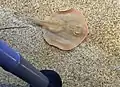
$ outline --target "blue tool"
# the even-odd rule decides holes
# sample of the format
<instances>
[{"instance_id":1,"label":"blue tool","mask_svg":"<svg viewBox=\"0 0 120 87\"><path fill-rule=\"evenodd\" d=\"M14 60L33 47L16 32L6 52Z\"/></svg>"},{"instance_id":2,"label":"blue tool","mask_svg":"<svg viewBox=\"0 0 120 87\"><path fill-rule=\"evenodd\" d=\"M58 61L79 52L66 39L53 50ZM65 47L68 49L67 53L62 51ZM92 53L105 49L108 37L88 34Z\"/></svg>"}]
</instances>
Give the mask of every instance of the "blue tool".
<instances>
[{"instance_id":1,"label":"blue tool","mask_svg":"<svg viewBox=\"0 0 120 87\"><path fill-rule=\"evenodd\" d=\"M5 70L15 75L25 81L30 84L30 87L62 87L62 82L60 77L55 71L51 70L42 70L40 71L38 70L27 61L21 56L19 52L17 52L13 49L8 46L3 40L0 40L0 66Z\"/></svg>"}]
</instances>

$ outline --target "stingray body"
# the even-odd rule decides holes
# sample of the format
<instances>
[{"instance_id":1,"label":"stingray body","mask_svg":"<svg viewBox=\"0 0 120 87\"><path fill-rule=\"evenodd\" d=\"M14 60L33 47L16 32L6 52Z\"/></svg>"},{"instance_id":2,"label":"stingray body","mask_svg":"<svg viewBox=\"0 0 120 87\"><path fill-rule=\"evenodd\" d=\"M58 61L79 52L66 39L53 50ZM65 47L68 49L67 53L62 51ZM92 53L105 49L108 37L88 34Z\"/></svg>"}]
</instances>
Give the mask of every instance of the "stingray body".
<instances>
[{"instance_id":1,"label":"stingray body","mask_svg":"<svg viewBox=\"0 0 120 87\"><path fill-rule=\"evenodd\" d=\"M53 14L50 16L44 17L46 18L42 21L39 21L39 23L42 27L43 29L44 27L43 32L43 36L45 40L47 43L56 47L63 50L70 50L74 48L80 44L86 37L88 34L88 30L86 22L84 17L83 14L78 11L74 9L70 9L65 11L60 11L54 14Z\"/></svg>"}]
</instances>

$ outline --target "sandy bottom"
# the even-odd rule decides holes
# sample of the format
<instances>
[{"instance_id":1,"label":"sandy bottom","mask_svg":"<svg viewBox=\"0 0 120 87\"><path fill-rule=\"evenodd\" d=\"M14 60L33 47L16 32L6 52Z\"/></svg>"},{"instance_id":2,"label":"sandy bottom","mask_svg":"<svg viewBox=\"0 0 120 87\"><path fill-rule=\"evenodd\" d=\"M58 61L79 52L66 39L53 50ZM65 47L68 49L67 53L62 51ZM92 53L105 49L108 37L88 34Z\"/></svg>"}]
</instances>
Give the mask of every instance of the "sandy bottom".
<instances>
[{"instance_id":1,"label":"sandy bottom","mask_svg":"<svg viewBox=\"0 0 120 87\"><path fill-rule=\"evenodd\" d=\"M30 26L22 30L21 28L13 30L1 30L0 33L0 39L3 39L11 45L12 47L21 52L22 55L37 68L40 69L53 69L57 71L61 76L63 81L63 87L119 87L120 85L120 7L119 0L0 0L0 28L2 27L17 26ZM90 32L86 41L74 49L70 51L63 51L51 46L50 46L43 40L41 28L37 26L34 26L29 23L31 21L24 20L24 18L29 17L27 18L34 17L41 19L44 19L44 17L56 11L61 10L69 9L70 8L74 8L79 10L83 12L85 16L88 23L89 30ZM26 87L29 85L23 81L16 77L11 74L4 71L0 67L0 83L8 85L12 85L18 87Z\"/></svg>"}]
</instances>

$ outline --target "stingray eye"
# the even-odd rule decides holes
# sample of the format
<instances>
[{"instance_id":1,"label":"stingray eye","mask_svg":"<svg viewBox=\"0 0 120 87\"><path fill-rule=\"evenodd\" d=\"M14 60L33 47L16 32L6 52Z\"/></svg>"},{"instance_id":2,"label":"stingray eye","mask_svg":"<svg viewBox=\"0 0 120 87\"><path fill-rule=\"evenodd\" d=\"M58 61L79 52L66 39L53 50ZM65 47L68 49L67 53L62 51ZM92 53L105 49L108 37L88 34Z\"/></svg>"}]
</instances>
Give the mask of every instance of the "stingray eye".
<instances>
[{"instance_id":1,"label":"stingray eye","mask_svg":"<svg viewBox=\"0 0 120 87\"><path fill-rule=\"evenodd\" d=\"M82 32L82 27L80 26L75 26L75 28L73 30L73 34L76 36L81 36Z\"/></svg>"},{"instance_id":2,"label":"stingray eye","mask_svg":"<svg viewBox=\"0 0 120 87\"><path fill-rule=\"evenodd\" d=\"M77 31L75 32L74 33L75 36L80 36L81 33Z\"/></svg>"}]
</instances>

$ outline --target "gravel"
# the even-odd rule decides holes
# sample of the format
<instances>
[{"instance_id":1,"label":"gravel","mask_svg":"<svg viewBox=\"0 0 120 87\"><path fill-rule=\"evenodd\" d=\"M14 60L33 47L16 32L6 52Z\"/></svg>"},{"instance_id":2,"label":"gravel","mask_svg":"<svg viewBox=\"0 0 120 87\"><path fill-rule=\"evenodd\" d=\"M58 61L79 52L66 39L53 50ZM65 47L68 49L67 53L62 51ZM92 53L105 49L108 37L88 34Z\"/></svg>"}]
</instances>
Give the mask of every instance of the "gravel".
<instances>
[{"instance_id":1,"label":"gravel","mask_svg":"<svg viewBox=\"0 0 120 87\"><path fill-rule=\"evenodd\" d=\"M20 28L5 30L0 30L0 39L2 39L9 43L9 45L18 51L32 64L38 69L53 69L57 71L60 75L63 81L63 87L119 87L120 85L120 67L119 69L120 63L120 9L120 5L117 0L0 0L0 28L6 27L17 26L29 26L25 28ZM75 8L82 11L84 14L88 23L89 30L90 32L86 41L74 49L70 51L63 51L56 48L47 44L44 40L42 36L42 32L40 27L32 25L29 20L25 20L26 18L35 17L40 19L44 19L45 16L59 10L67 9L70 8ZM7 72L0 68L0 83L8 85L12 85L12 87L27 87L28 85L27 83Z\"/></svg>"}]
</instances>

